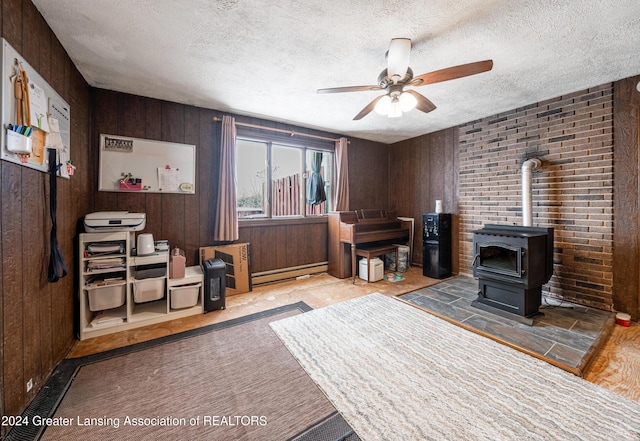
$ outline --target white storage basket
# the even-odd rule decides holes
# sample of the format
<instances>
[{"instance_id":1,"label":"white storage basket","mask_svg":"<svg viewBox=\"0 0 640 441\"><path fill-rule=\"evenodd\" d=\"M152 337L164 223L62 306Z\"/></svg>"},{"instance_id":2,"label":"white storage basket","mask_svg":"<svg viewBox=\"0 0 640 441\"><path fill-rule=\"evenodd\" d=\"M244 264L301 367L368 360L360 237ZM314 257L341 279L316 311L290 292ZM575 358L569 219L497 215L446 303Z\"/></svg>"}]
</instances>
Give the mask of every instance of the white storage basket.
<instances>
[{"instance_id":1,"label":"white storage basket","mask_svg":"<svg viewBox=\"0 0 640 441\"><path fill-rule=\"evenodd\" d=\"M125 302L126 293L125 280L116 282L100 284L98 283L85 286L88 292L89 306L90 311L97 311L115 308L122 306Z\"/></svg>"},{"instance_id":2,"label":"white storage basket","mask_svg":"<svg viewBox=\"0 0 640 441\"><path fill-rule=\"evenodd\" d=\"M201 287L201 283L178 286L169 287L170 297L170 303L171 309L179 309L193 307L198 303Z\"/></svg>"},{"instance_id":3,"label":"white storage basket","mask_svg":"<svg viewBox=\"0 0 640 441\"><path fill-rule=\"evenodd\" d=\"M139 280L134 278L132 285L133 285L133 297L135 303L143 303L158 300L164 298L165 284L165 277L159 277L155 278L148 278Z\"/></svg>"}]
</instances>

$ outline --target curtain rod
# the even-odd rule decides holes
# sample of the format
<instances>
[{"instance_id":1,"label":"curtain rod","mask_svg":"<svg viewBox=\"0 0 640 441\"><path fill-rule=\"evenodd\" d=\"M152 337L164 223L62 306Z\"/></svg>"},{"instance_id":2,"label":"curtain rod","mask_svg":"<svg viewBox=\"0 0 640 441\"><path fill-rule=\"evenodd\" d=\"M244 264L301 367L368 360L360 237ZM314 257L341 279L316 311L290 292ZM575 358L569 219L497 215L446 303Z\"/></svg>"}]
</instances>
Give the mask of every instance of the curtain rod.
<instances>
[{"instance_id":1,"label":"curtain rod","mask_svg":"<svg viewBox=\"0 0 640 441\"><path fill-rule=\"evenodd\" d=\"M267 126L263 126L247 123L239 122L235 122L236 125L241 126L271 131L283 133L288 133L292 137L297 135L298 136L308 137L318 139L336 142L339 138L335 139L326 137L309 134L301 133L289 130L284 129L272 128ZM218 117L214 117L213 120L217 122L223 121Z\"/></svg>"}]
</instances>

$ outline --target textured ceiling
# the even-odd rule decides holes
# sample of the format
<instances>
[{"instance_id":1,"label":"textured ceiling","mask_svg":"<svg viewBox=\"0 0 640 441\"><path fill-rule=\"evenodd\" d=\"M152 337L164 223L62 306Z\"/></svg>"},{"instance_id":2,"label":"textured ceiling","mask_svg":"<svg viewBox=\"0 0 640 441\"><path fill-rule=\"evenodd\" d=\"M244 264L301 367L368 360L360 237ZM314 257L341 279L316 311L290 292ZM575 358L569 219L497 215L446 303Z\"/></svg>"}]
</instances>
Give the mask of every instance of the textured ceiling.
<instances>
[{"instance_id":1,"label":"textured ceiling","mask_svg":"<svg viewBox=\"0 0 640 441\"><path fill-rule=\"evenodd\" d=\"M357 1L301 0L32 0L91 86L268 119L388 143L410 138L593 86L640 74L640 0L363 0ZM495 61L491 72L416 88L438 107L428 115L415 110L398 118L389 118L372 113L357 122L351 119L381 92L370 91L338 94L316 94L318 88L376 84L378 74L386 67L385 53L392 37L410 38L413 43L410 66L416 75L451 66L487 59Z\"/></svg>"}]
</instances>

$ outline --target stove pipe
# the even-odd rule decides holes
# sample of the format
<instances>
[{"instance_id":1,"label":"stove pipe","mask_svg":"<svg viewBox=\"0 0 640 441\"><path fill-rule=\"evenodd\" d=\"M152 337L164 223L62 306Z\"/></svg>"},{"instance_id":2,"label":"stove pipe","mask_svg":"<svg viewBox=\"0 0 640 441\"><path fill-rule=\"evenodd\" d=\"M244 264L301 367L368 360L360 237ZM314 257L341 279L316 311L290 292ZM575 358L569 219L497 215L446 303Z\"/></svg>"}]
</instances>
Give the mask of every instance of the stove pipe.
<instances>
[{"instance_id":1,"label":"stove pipe","mask_svg":"<svg viewBox=\"0 0 640 441\"><path fill-rule=\"evenodd\" d=\"M542 164L540 160L536 158L532 158L525 161L522 166L522 210L523 226L532 226L532 170L539 168Z\"/></svg>"}]
</instances>

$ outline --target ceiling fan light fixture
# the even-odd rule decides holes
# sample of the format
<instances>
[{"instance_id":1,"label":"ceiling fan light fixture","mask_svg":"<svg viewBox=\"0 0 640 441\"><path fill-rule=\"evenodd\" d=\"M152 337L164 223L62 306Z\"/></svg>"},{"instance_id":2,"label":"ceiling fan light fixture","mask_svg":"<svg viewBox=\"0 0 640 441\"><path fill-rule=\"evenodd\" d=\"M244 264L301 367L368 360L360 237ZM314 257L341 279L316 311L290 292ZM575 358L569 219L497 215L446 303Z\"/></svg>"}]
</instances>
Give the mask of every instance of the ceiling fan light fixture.
<instances>
[{"instance_id":1,"label":"ceiling fan light fixture","mask_svg":"<svg viewBox=\"0 0 640 441\"><path fill-rule=\"evenodd\" d=\"M389 95L384 95L379 99L374 108L374 109L378 114L386 116L388 113L390 109L391 105L391 99Z\"/></svg>"},{"instance_id":2,"label":"ceiling fan light fixture","mask_svg":"<svg viewBox=\"0 0 640 441\"><path fill-rule=\"evenodd\" d=\"M393 96L395 97L391 98L389 112L388 110L387 116L390 118L401 117L403 112L402 112L400 100L399 101L398 97Z\"/></svg>"},{"instance_id":3,"label":"ceiling fan light fixture","mask_svg":"<svg viewBox=\"0 0 640 441\"><path fill-rule=\"evenodd\" d=\"M393 79L395 84L398 80L402 80L405 76L409 65L409 61L411 46L411 40L406 38L395 38L391 40L387 56L388 57L387 62L388 66L387 69L389 78Z\"/></svg>"},{"instance_id":4,"label":"ceiling fan light fixture","mask_svg":"<svg viewBox=\"0 0 640 441\"><path fill-rule=\"evenodd\" d=\"M400 106L402 111L404 112L408 112L415 108L417 104L417 100L412 94L405 92L403 92L399 97Z\"/></svg>"},{"instance_id":5,"label":"ceiling fan light fixture","mask_svg":"<svg viewBox=\"0 0 640 441\"><path fill-rule=\"evenodd\" d=\"M420 112L429 113L436 109L436 105L423 95L412 89L404 90L407 86L411 87L424 86L474 75L489 71L493 68L493 61L489 59L477 62L463 64L425 73L414 77L412 69L408 66L411 47L411 40L407 38L392 39L386 55L387 63L387 68L380 72L377 85L338 87L317 90L318 93L334 93L384 90L385 94L377 97L368 103L352 120L359 120L373 111L379 114L389 117L399 117L415 108ZM640 92L640 82L637 87Z\"/></svg>"}]
</instances>

